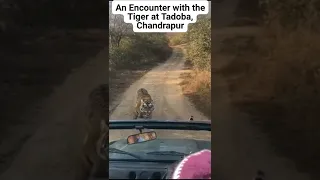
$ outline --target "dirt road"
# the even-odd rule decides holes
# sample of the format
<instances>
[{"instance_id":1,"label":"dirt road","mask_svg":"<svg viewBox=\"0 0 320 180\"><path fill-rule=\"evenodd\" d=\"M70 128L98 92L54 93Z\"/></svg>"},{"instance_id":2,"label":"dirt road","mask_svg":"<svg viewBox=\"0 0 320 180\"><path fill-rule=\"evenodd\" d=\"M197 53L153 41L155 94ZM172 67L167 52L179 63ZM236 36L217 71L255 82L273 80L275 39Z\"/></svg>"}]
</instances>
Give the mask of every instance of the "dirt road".
<instances>
[{"instance_id":1,"label":"dirt road","mask_svg":"<svg viewBox=\"0 0 320 180\"><path fill-rule=\"evenodd\" d=\"M85 118L84 114L88 96L91 90L100 84L104 84L108 82L108 63L107 59L108 55L108 48L106 48L94 58L68 76L64 83L54 91L50 97L46 99L44 103L38 106L44 107L41 112L34 120L36 122L43 122L43 124L23 146L11 164L10 168L5 171L0 177L1 180L59 180L68 180L73 179L74 175L75 160L83 141L84 135L84 126Z\"/></svg>"},{"instance_id":2,"label":"dirt road","mask_svg":"<svg viewBox=\"0 0 320 180\"><path fill-rule=\"evenodd\" d=\"M207 120L208 118L203 116L201 113L195 110L187 99L183 96L181 88L179 84L181 82L180 75L183 71L184 64L184 60L182 56L180 48L174 48L174 50L171 58L164 63L158 66L150 71L144 76L139 80L130 86L124 94L120 101L116 102L114 106L117 106L111 114L109 119L118 120L128 120L132 119L133 115L132 113L134 109L133 108L136 102L137 89L142 88L147 89L149 93L152 97L155 103L155 110L153 114L153 119L166 120L188 120L192 114L196 120Z\"/></svg>"},{"instance_id":3,"label":"dirt road","mask_svg":"<svg viewBox=\"0 0 320 180\"><path fill-rule=\"evenodd\" d=\"M179 84L182 80L179 75L184 72L184 61L180 47L175 47L172 56L165 63L161 64L150 71L139 80L130 86L120 99L113 104L110 108L110 112L113 108L113 110L109 117L113 120L132 120L133 116L133 108L136 102L137 90L140 88L146 88L154 100L155 106L155 110L153 114L153 119L164 120L188 120L192 114L195 120L210 120L201 113L197 111L183 94ZM110 131L109 141L111 141L120 138L125 138L128 134L125 135L120 132ZM159 136L175 136L172 134L168 135L162 134L157 131ZM206 137L201 136L200 138L210 139L210 135L208 132ZM179 136L181 133L175 133ZM200 132L197 134L205 134ZM136 131L132 132L136 134Z\"/></svg>"}]
</instances>

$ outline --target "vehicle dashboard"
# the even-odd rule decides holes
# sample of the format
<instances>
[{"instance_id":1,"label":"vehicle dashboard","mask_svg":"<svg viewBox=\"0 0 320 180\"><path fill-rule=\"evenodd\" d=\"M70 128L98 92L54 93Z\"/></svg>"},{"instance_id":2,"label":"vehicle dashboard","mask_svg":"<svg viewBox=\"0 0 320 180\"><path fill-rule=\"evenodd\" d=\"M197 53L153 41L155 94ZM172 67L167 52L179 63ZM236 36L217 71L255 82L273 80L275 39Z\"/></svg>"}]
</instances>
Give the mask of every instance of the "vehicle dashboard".
<instances>
[{"instance_id":1,"label":"vehicle dashboard","mask_svg":"<svg viewBox=\"0 0 320 180\"><path fill-rule=\"evenodd\" d=\"M172 173L174 168L173 167L175 163L173 160L171 163L165 162L124 162L110 161L109 164L109 179L170 179Z\"/></svg>"}]
</instances>

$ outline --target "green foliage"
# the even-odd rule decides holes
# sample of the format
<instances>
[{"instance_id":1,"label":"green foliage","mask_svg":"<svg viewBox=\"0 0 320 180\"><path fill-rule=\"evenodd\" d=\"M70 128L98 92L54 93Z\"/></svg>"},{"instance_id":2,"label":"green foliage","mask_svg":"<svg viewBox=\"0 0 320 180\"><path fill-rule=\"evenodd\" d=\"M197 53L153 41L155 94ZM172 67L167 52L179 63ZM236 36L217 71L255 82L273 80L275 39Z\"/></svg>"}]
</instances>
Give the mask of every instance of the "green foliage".
<instances>
[{"instance_id":1,"label":"green foliage","mask_svg":"<svg viewBox=\"0 0 320 180\"><path fill-rule=\"evenodd\" d=\"M126 37L122 39L119 47L115 46L109 49L109 62L111 70L118 69L127 69L138 68L139 65L142 65L166 60L171 54L171 48L168 47L168 40L164 34L158 33L144 33L142 34L138 33Z\"/></svg>"},{"instance_id":2,"label":"green foliage","mask_svg":"<svg viewBox=\"0 0 320 180\"><path fill-rule=\"evenodd\" d=\"M210 71L211 69L211 19L209 18L200 18L196 23L192 24L189 25L189 28L186 37L188 44L186 47L187 53L187 60L190 61L195 68L201 70L206 70Z\"/></svg>"}]
</instances>

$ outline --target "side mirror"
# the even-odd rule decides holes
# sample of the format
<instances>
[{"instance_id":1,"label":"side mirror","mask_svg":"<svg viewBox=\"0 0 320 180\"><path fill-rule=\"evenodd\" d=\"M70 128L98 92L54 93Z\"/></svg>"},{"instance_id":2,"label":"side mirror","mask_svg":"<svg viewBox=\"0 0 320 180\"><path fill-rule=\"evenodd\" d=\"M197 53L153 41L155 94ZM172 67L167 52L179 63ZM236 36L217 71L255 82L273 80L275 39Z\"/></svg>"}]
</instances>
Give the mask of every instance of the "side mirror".
<instances>
[{"instance_id":1,"label":"side mirror","mask_svg":"<svg viewBox=\"0 0 320 180\"><path fill-rule=\"evenodd\" d=\"M152 131L150 132L145 132L141 133L128 136L127 140L127 144L133 144L140 143L148 141L155 140L157 137L156 132Z\"/></svg>"}]
</instances>

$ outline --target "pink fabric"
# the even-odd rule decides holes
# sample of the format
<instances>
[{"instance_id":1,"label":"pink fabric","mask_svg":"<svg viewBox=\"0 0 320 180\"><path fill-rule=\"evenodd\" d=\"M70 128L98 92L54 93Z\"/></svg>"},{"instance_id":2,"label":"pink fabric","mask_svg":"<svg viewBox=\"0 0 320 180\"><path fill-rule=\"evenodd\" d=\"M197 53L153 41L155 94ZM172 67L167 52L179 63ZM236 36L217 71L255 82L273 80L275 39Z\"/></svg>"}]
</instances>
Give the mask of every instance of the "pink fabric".
<instances>
[{"instance_id":1,"label":"pink fabric","mask_svg":"<svg viewBox=\"0 0 320 180\"><path fill-rule=\"evenodd\" d=\"M178 165L175 170L173 174L173 179L211 179L211 151L209 150L203 150L196 153L190 155L184 158Z\"/></svg>"}]
</instances>

